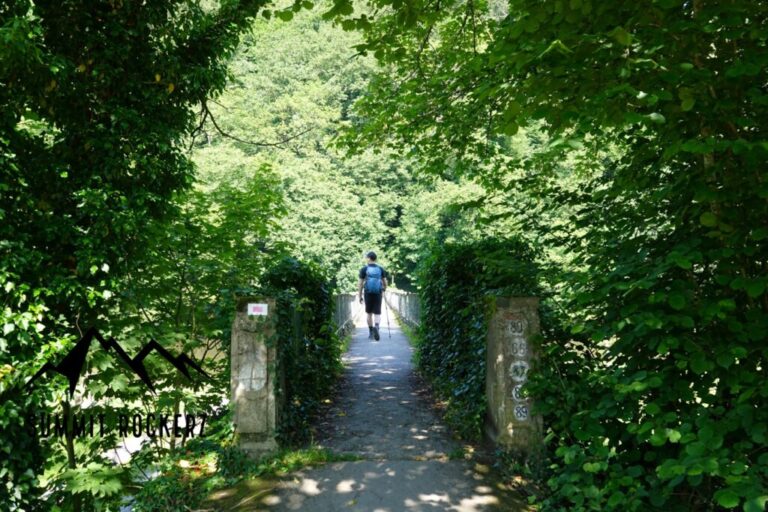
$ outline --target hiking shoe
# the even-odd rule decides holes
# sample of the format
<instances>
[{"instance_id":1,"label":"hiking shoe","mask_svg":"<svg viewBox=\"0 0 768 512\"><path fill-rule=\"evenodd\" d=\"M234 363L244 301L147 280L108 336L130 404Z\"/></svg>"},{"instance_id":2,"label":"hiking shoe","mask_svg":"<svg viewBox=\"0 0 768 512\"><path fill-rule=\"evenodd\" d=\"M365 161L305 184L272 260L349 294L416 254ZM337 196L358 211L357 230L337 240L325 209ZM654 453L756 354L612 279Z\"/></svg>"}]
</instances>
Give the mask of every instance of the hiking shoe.
<instances>
[{"instance_id":1,"label":"hiking shoe","mask_svg":"<svg viewBox=\"0 0 768 512\"><path fill-rule=\"evenodd\" d=\"M379 335L379 331L378 327L374 327L373 330L373 337L375 341L379 341L380 337Z\"/></svg>"},{"instance_id":2,"label":"hiking shoe","mask_svg":"<svg viewBox=\"0 0 768 512\"><path fill-rule=\"evenodd\" d=\"M369 328L369 334L368 339L372 339L374 338L373 329L371 328Z\"/></svg>"}]
</instances>

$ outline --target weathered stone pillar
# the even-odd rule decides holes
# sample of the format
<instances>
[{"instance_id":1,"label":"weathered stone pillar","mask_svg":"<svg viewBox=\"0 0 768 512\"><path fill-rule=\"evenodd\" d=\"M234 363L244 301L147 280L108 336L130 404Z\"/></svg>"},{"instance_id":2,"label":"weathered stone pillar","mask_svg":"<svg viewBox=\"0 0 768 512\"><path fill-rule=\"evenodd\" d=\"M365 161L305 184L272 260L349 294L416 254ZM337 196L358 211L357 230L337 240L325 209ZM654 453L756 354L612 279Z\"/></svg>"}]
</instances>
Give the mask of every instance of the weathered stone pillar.
<instances>
[{"instance_id":1,"label":"weathered stone pillar","mask_svg":"<svg viewBox=\"0 0 768 512\"><path fill-rule=\"evenodd\" d=\"M486 391L488 402L487 433L493 441L510 451L529 454L537 450L542 429L541 417L531 416L531 400L522 396L521 389L527 380L529 371L538 355L533 340L540 332L538 310L539 298L495 298L495 312L490 320L487 338L487 362Z\"/></svg>"},{"instance_id":2,"label":"weathered stone pillar","mask_svg":"<svg viewBox=\"0 0 768 512\"><path fill-rule=\"evenodd\" d=\"M274 335L275 300L266 298L243 298L238 301L235 318L232 326L231 349L231 390L234 425L240 448L255 457L276 451L278 447L275 438L277 419L277 407L275 394L276 378L276 347L267 347L267 340Z\"/></svg>"}]
</instances>

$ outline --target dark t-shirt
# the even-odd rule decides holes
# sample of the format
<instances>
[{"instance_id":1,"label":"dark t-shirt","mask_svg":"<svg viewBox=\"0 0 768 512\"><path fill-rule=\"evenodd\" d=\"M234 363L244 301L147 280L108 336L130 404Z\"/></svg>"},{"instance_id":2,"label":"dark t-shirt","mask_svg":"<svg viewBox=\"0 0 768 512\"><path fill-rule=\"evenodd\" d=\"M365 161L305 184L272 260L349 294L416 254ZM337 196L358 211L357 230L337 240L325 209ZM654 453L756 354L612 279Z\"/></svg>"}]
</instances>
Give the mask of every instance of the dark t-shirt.
<instances>
[{"instance_id":1,"label":"dark t-shirt","mask_svg":"<svg viewBox=\"0 0 768 512\"><path fill-rule=\"evenodd\" d=\"M371 263L361 268L359 272L359 278L362 279L366 279L366 268L369 266L378 266L377 264L373 263ZM379 266L380 269L381 267L382 279L388 278L388 274L384 268Z\"/></svg>"}]
</instances>

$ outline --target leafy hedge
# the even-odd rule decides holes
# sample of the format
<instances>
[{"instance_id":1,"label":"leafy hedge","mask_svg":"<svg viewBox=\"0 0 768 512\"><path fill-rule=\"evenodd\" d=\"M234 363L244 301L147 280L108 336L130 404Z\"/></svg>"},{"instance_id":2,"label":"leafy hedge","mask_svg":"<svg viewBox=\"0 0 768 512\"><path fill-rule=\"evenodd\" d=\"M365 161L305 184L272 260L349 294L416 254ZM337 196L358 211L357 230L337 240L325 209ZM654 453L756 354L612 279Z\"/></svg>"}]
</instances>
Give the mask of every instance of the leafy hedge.
<instances>
[{"instance_id":1,"label":"leafy hedge","mask_svg":"<svg viewBox=\"0 0 768 512\"><path fill-rule=\"evenodd\" d=\"M279 414L278 437L281 444L291 445L304 442L310 437L310 420L322 399L326 398L341 370L341 343L336 335L333 320L334 301L328 278L315 264L303 262L287 257L264 276L264 290L277 298L277 321L276 332L278 375L283 375L277 390L277 399L281 406Z\"/></svg>"},{"instance_id":2,"label":"leafy hedge","mask_svg":"<svg viewBox=\"0 0 768 512\"><path fill-rule=\"evenodd\" d=\"M576 228L570 242L573 252L583 254L584 270L573 274L567 305L574 316L572 331L582 342L546 342L541 373L532 376L528 389L536 396L547 397L537 402L550 429L548 495L544 502L544 510L712 510L737 509L747 512L763 512L768 501L768 386L765 381L768 298L766 294L766 200L749 196L757 184L746 179L751 173L738 173L718 184L718 172L704 167L653 173L623 165L616 169L616 181L607 186L600 177L581 187L596 206L576 208L568 225Z\"/></svg>"},{"instance_id":3,"label":"leafy hedge","mask_svg":"<svg viewBox=\"0 0 768 512\"><path fill-rule=\"evenodd\" d=\"M430 382L437 396L447 403L446 420L453 430L463 438L479 440L482 436L486 407L485 384L486 366L486 335L490 301L488 296L541 296L534 251L522 241L514 239L457 244L435 245L430 253L421 263L417 275L422 307L422 314L416 358L419 370Z\"/></svg>"}]
</instances>

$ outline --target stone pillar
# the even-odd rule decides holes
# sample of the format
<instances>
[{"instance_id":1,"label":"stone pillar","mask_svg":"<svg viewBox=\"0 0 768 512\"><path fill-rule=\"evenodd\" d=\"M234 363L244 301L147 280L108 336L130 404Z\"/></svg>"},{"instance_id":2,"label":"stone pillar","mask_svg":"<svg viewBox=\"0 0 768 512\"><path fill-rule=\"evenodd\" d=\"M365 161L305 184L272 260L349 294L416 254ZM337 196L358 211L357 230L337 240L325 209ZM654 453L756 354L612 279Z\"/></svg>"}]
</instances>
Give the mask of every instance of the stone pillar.
<instances>
[{"instance_id":1,"label":"stone pillar","mask_svg":"<svg viewBox=\"0 0 768 512\"><path fill-rule=\"evenodd\" d=\"M231 346L231 391L234 427L240 447L254 457L273 452L278 448L275 438L277 419L277 408L275 390L277 384L276 365L276 349L273 342L270 348L266 341L274 335L275 312L275 300L267 298L243 298L238 301L232 329Z\"/></svg>"},{"instance_id":2,"label":"stone pillar","mask_svg":"<svg viewBox=\"0 0 768 512\"><path fill-rule=\"evenodd\" d=\"M523 454L530 454L538 449L542 427L541 418L531 416L531 400L522 396L521 389L527 380L529 371L538 355L533 339L540 333L538 310L539 298L496 298L494 313L490 321L487 338L487 358L486 391L488 403L488 412L486 430L490 438L496 443L510 451Z\"/></svg>"}]
</instances>

